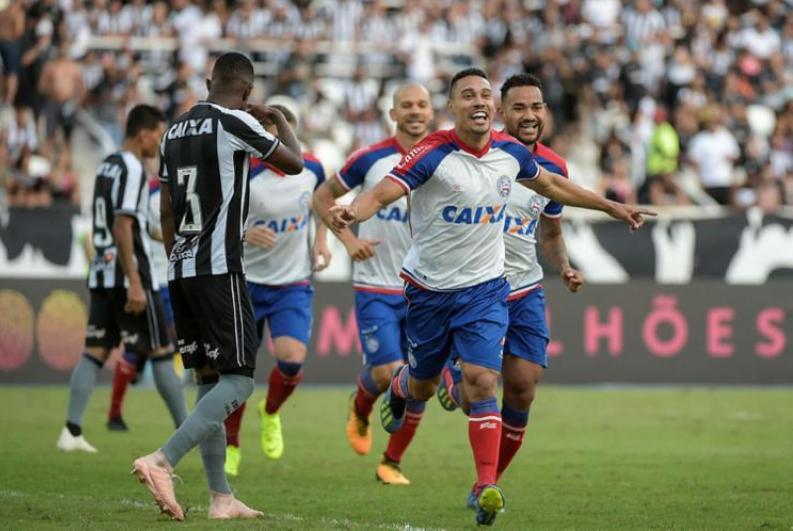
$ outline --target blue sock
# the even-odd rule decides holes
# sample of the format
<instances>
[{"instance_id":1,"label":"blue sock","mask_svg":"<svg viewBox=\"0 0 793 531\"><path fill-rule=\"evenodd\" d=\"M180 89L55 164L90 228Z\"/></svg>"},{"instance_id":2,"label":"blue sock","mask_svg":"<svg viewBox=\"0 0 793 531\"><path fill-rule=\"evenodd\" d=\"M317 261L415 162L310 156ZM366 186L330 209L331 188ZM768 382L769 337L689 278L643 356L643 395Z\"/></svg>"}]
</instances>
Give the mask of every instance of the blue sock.
<instances>
[{"instance_id":1,"label":"blue sock","mask_svg":"<svg viewBox=\"0 0 793 531\"><path fill-rule=\"evenodd\" d=\"M420 414L424 412L426 407L426 402L422 401L412 400L412 399L407 401L406 410L409 413Z\"/></svg>"},{"instance_id":2,"label":"blue sock","mask_svg":"<svg viewBox=\"0 0 793 531\"><path fill-rule=\"evenodd\" d=\"M525 411L521 411L513 408L504 402L501 410L502 422L514 428L522 428L527 425L529 416L529 410Z\"/></svg>"},{"instance_id":3,"label":"blue sock","mask_svg":"<svg viewBox=\"0 0 793 531\"><path fill-rule=\"evenodd\" d=\"M473 417L478 416L497 415L499 414L497 399L494 397L493 397L470 403L470 409L469 416Z\"/></svg>"},{"instance_id":4,"label":"blue sock","mask_svg":"<svg viewBox=\"0 0 793 531\"><path fill-rule=\"evenodd\" d=\"M297 376L300 372L302 368L303 363L296 363L277 360L277 366L280 372L284 375L288 377L292 377Z\"/></svg>"},{"instance_id":5,"label":"blue sock","mask_svg":"<svg viewBox=\"0 0 793 531\"><path fill-rule=\"evenodd\" d=\"M122 355L122 358L129 363L137 366L139 359L137 355L131 351L125 350Z\"/></svg>"},{"instance_id":6,"label":"blue sock","mask_svg":"<svg viewBox=\"0 0 793 531\"><path fill-rule=\"evenodd\" d=\"M370 395L376 397L380 395L382 391L378 388L373 378L372 371L372 366L367 364L362 369L360 374L359 381L360 387Z\"/></svg>"}]
</instances>

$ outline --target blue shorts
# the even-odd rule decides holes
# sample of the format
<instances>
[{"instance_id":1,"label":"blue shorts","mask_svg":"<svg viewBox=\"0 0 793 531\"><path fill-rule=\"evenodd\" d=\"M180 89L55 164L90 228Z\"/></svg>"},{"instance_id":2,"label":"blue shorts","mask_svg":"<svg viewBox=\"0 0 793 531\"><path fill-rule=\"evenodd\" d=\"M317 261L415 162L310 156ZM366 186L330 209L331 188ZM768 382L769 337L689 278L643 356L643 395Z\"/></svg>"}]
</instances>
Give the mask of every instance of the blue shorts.
<instances>
[{"instance_id":1,"label":"blue shorts","mask_svg":"<svg viewBox=\"0 0 793 531\"><path fill-rule=\"evenodd\" d=\"M159 288L159 293L165 315L165 322L167 327L172 327L174 324L174 315L171 303L171 299L169 289L167 284L164 286Z\"/></svg>"},{"instance_id":2,"label":"blue shorts","mask_svg":"<svg viewBox=\"0 0 793 531\"><path fill-rule=\"evenodd\" d=\"M501 372L504 340L509 319L506 299L509 292L509 286L505 279L498 278L470 287L448 292L430 291L408 285L405 292L408 303L407 315L408 355L411 375L420 380L429 380L439 375L447 358L452 353L463 361Z\"/></svg>"},{"instance_id":3,"label":"blue shorts","mask_svg":"<svg viewBox=\"0 0 793 531\"><path fill-rule=\"evenodd\" d=\"M547 347L550 337L545 314L546 306L544 290L540 287L535 289L522 298L508 302L509 312L509 323L504 350L505 354L512 355L547 368Z\"/></svg>"},{"instance_id":4,"label":"blue shorts","mask_svg":"<svg viewBox=\"0 0 793 531\"><path fill-rule=\"evenodd\" d=\"M384 294L361 291L355 291L355 310L361 344L364 352L364 364L375 366L405 361L405 354L407 350L406 329L406 322L407 302L402 294Z\"/></svg>"},{"instance_id":5,"label":"blue shorts","mask_svg":"<svg viewBox=\"0 0 793 531\"><path fill-rule=\"evenodd\" d=\"M264 336L263 328L266 320L270 331L270 335L273 339L283 336L291 337L307 345L310 337L312 322L313 287L308 284L294 284L282 286L270 286L247 282L257 327L257 332L260 346Z\"/></svg>"}]
</instances>

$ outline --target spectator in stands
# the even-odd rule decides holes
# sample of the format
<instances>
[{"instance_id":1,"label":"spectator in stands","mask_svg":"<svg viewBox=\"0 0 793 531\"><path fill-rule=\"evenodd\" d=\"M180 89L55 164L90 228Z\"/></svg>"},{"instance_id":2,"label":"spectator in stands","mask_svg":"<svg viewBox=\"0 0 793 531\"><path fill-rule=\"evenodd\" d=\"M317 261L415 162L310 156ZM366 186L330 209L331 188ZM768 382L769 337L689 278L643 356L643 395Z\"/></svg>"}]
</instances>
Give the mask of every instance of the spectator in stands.
<instances>
[{"instance_id":1,"label":"spectator in stands","mask_svg":"<svg viewBox=\"0 0 793 531\"><path fill-rule=\"evenodd\" d=\"M610 171L604 174L599 186L600 192L608 199L622 203L628 204L632 204L636 203L636 193L630 178L629 160L626 156L615 160L611 165Z\"/></svg>"},{"instance_id":2,"label":"spectator in stands","mask_svg":"<svg viewBox=\"0 0 793 531\"><path fill-rule=\"evenodd\" d=\"M2 83L0 87L1 104L8 106L13 104L19 84L19 74L21 69L22 39L25 28L25 15L21 0L10 0L4 8L0 9L0 60L2 64Z\"/></svg>"},{"instance_id":3,"label":"spectator in stands","mask_svg":"<svg viewBox=\"0 0 793 531\"><path fill-rule=\"evenodd\" d=\"M647 150L647 178L646 182L647 198L651 204L660 205L685 205L690 203L678 182L677 177L680 149L679 138L674 128L667 120L667 110L660 106L656 108L654 119L655 124Z\"/></svg>"},{"instance_id":4,"label":"spectator in stands","mask_svg":"<svg viewBox=\"0 0 793 531\"><path fill-rule=\"evenodd\" d=\"M331 140L345 156L361 137L374 137L383 127L374 106L384 91L403 76L431 86L435 103L441 107L448 74L460 64L486 66L496 81L517 71L530 71L544 80L548 105L556 126L548 141L564 133L581 168L597 168L585 179L594 188L603 174L611 182L625 156L632 160L627 170L636 186L655 162L651 139L655 105L666 106L683 155L703 177L703 184L724 202L732 177L714 171L712 161L701 167L698 157L715 133L696 121L697 114L714 106L724 118L727 132L740 147L737 158L716 165L734 167L748 176L741 192L741 204L754 204L766 164L784 188L789 173L793 112L793 15L786 0L743 2L720 0L560 0L545 3L520 0L234 0L7 0L11 6L0 12L0 20L16 5L27 9L20 44L20 71L15 104L30 108L37 121L46 101L38 91L42 70L59 56L62 41L81 62L83 83L90 96L85 108L110 131L117 135L120 110L133 101L150 101L160 93L162 107L174 116L185 102L202 96L207 52L218 52L230 43L216 44L222 36L234 40L233 45L251 49L260 70L269 74L257 77L257 89L291 96L303 111L308 139ZM749 126L749 103L773 114L779 125L757 129ZM126 35L163 39L131 52L123 49ZM14 64L5 57L10 25L0 23L0 53L6 70ZM11 99L7 75L1 84L3 101ZM66 163L53 156L47 162L59 173ZM191 68L172 69L174 55ZM663 187L675 203L680 197L671 187ZM655 176L652 171L641 196L646 196ZM61 117L55 122L60 136L65 122ZM362 76L349 65L366 66ZM81 157L71 157L79 171ZM91 38L103 36L101 45Z\"/></svg>"},{"instance_id":5,"label":"spectator in stands","mask_svg":"<svg viewBox=\"0 0 793 531\"><path fill-rule=\"evenodd\" d=\"M64 142L69 145L75 124L77 111L80 107L85 96L85 90L82 71L79 63L72 59L69 55L70 46L68 41L62 41L58 47L58 53L52 60L45 64L40 77L38 89L45 99L44 109L46 128L46 141L45 148L49 149Z\"/></svg>"},{"instance_id":6,"label":"spectator in stands","mask_svg":"<svg viewBox=\"0 0 793 531\"><path fill-rule=\"evenodd\" d=\"M733 174L734 164L740 155L739 147L734 137L722 124L722 112L720 107L715 105L706 108L702 115L704 129L693 138L689 147L688 156L696 167L702 187L718 204L725 205L731 204L731 190L733 183Z\"/></svg>"}]
</instances>

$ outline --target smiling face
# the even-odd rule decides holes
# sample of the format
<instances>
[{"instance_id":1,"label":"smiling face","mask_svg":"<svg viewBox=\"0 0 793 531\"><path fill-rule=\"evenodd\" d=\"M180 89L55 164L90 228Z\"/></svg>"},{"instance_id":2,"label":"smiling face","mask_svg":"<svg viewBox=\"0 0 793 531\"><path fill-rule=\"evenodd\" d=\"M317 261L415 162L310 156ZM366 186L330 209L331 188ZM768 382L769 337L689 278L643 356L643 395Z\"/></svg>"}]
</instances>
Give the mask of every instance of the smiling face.
<instances>
[{"instance_id":1,"label":"smiling face","mask_svg":"<svg viewBox=\"0 0 793 531\"><path fill-rule=\"evenodd\" d=\"M430 124L433 118L433 110L429 92L422 86L415 84L411 84L402 87L395 92L393 100L393 107L390 111L390 117L396 124L398 130L414 138L420 138L426 135Z\"/></svg>"},{"instance_id":2,"label":"smiling face","mask_svg":"<svg viewBox=\"0 0 793 531\"><path fill-rule=\"evenodd\" d=\"M489 81L483 77L472 75L458 79L454 87L448 103L448 109L454 117L455 128L462 132L477 135L484 134L490 131L495 110L492 89Z\"/></svg>"},{"instance_id":3,"label":"smiling face","mask_svg":"<svg viewBox=\"0 0 793 531\"><path fill-rule=\"evenodd\" d=\"M527 145L533 146L540 140L543 130L546 107L541 89L535 86L515 86L508 91L501 107L501 114L508 133Z\"/></svg>"}]
</instances>

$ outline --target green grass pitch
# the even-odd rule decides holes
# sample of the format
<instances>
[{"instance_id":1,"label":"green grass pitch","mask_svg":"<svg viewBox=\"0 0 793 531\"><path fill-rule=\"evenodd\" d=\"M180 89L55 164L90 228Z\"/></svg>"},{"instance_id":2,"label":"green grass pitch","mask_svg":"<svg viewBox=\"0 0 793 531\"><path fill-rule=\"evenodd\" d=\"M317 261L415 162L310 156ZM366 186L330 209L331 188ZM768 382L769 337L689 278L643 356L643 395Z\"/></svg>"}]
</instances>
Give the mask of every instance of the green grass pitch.
<instances>
[{"instance_id":1,"label":"green grass pitch","mask_svg":"<svg viewBox=\"0 0 793 531\"><path fill-rule=\"evenodd\" d=\"M188 455L176 470L185 483L176 485L178 499L189 509L186 524L171 523L157 513L145 490L129 476L132 459L155 448L172 432L167 414L154 390L132 388L128 394L125 417L132 430L126 434L107 432L104 425L109 389L96 390L85 419L85 435L101 452L96 455L60 454L55 448L67 401L67 387L0 387L0 529L157 529L179 526L192 529L474 529L473 513L463 506L474 473L463 416L445 412L432 400L414 442L405 457L402 470L414 483L408 487L382 486L374 480L374 468L387 439L375 420L373 453L362 459L348 448L344 433L348 389L302 387L283 409L286 452L280 462L268 462L259 450L256 412L251 407L244 422L242 473L231 483L241 499L268 514L262 521L219 524L206 520L206 489L197 450ZM507 497L507 511L494 524L499 529L793 529L793 389L663 388L588 389L545 386L540 388L524 446L501 482ZM255 400L263 398L263 389L257 388Z\"/></svg>"}]
</instances>

